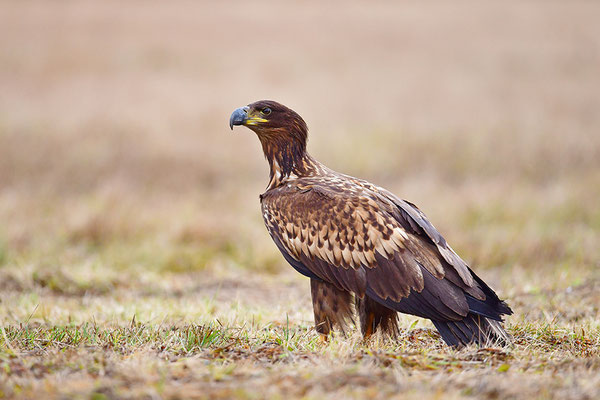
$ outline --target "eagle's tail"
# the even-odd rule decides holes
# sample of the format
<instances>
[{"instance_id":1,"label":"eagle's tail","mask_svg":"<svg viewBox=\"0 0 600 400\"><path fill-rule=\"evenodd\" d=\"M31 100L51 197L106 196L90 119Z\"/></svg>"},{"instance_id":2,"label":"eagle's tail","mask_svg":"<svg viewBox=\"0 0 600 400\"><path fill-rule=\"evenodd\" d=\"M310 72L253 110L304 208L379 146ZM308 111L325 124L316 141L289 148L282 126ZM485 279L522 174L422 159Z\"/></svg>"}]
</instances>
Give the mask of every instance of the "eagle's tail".
<instances>
[{"instance_id":1,"label":"eagle's tail","mask_svg":"<svg viewBox=\"0 0 600 400\"><path fill-rule=\"evenodd\" d=\"M501 322L475 313L469 313L463 320L457 321L432 321L444 340L449 346L460 347L473 343L481 346L508 345L512 343L512 338L504 329Z\"/></svg>"}]
</instances>

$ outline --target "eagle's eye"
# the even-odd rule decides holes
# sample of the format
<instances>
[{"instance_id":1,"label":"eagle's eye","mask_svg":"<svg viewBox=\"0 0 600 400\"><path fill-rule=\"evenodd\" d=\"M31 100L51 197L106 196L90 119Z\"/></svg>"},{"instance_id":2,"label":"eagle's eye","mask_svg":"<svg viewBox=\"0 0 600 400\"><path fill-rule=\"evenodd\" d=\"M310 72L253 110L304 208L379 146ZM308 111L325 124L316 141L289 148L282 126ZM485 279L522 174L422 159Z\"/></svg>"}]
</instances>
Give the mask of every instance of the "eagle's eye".
<instances>
[{"instance_id":1,"label":"eagle's eye","mask_svg":"<svg viewBox=\"0 0 600 400\"><path fill-rule=\"evenodd\" d=\"M264 115L269 115L271 113L271 109L267 107L266 107L262 109L261 112Z\"/></svg>"}]
</instances>

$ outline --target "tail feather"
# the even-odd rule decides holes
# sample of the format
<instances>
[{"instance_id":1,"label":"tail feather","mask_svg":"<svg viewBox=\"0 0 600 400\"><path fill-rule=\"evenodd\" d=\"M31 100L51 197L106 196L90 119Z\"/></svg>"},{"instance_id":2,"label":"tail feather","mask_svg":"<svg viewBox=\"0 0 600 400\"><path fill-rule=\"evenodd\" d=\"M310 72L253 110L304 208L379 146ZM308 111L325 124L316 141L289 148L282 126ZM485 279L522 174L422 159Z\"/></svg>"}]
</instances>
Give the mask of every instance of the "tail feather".
<instances>
[{"instance_id":1,"label":"tail feather","mask_svg":"<svg viewBox=\"0 0 600 400\"><path fill-rule=\"evenodd\" d=\"M507 333L504 329L500 321L492 320L487 319L487 321L492 331L494 336L498 339L501 344L508 345L513 343L512 336Z\"/></svg>"},{"instance_id":2,"label":"tail feather","mask_svg":"<svg viewBox=\"0 0 600 400\"><path fill-rule=\"evenodd\" d=\"M462 347L472 343L482 346L499 345L507 345L512 343L512 339L502 326L501 322L473 313L469 313L463 320L457 321L432 321L444 340L449 346L458 347Z\"/></svg>"}]
</instances>

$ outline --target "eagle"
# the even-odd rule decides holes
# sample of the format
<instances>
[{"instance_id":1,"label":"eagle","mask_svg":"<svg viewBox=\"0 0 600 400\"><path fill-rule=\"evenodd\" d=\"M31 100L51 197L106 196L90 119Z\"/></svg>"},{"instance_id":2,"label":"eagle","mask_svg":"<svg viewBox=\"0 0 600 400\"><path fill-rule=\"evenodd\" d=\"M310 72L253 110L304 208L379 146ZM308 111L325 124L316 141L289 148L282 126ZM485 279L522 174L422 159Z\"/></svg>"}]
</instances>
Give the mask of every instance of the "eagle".
<instances>
[{"instance_id":1,"label":"eagle","mask_svg":"<svg viewBox=\"0 0 600 400\"><path fill-rule=\"evenodd\" d=\"M417 206L367 181L333 171L307 153L308 128L302 117L290 108L272 100L262 100L234 110L229 121L230 126L243 125L256 133L268 162L270 174L266 191L259 196L265 225L273 241L285 259L295 270L309 278L316 330L326 339L335 327L345 333L358 315L361 332L366 339L378 330L395 338L399 333L398 312L430 319L447 345L460 348L469 344L486 345L511 343L511 336L503 329L503 315L512 315L512 310L457 254Z\"/></svg>"}]
</instances>

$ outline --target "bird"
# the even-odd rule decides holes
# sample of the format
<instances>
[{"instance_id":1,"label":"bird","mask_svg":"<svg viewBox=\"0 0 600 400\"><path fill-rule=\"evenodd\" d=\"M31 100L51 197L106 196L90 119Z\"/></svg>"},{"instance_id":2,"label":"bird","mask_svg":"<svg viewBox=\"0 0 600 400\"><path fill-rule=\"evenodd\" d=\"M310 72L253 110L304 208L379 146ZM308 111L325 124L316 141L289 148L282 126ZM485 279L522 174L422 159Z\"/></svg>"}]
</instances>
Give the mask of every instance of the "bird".
<instances>
[{"instance_id":1,"label":"bird","mask_svg":"<svg viewBox=\"0 0 600 400\"><path fill-rule=\"evenodd\" d=\"M451 347L459 348L472 344L481 346L510 344L513 340L503 327L504 315L512 315L512 310L457 254L417 206L370 182L336 172L319 162L307 152L308 127L303 118L290 108L271 100L261 100L234 110L229 119L230 128L245 126L257 135L269 167L269 181L265 191L259 196L263 219L269 234L286 261L299 273L309 278L316 330L325 340L336 328L345 334L354 325L359 325L363 337L368 340L377 330L394 338L399 336L399 312L431 320L444 342ZM358 324L354 322L358 313Z\"/></svg>"}]
</instances>

